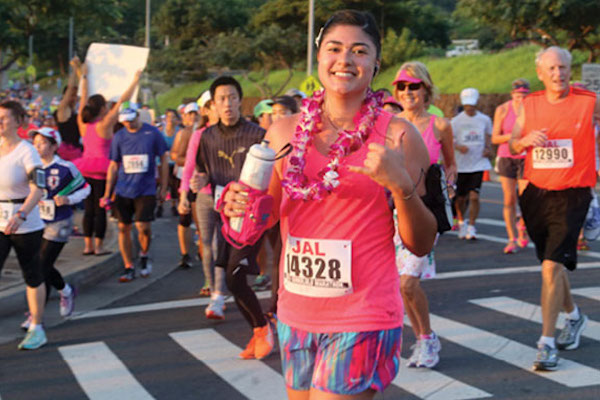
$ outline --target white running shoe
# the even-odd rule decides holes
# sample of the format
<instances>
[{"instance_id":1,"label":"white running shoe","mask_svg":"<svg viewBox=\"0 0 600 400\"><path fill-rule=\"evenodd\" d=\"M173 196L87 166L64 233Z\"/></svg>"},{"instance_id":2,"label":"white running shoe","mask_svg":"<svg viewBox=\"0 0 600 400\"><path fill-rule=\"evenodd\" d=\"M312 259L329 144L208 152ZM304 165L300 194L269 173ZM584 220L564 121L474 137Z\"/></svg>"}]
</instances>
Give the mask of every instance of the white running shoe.
<instances>
[{"instance_id":1,"label":"white running shoe","mask_svg":"<svg viewBox=\"0 0 600 400\"><path fill-rule=\"evenodd\" d=\"M205 314L208 319L224 320L224 296L217 294L213 294L209 304L205 310Z\"/></svg>"},{"instance_id":2,"label":"white running shoe","mask_svg":"<svg viewBox=\"0 0 600 400\"><path fill-rule=\"evenodd\" d=\"M413 351L409 359L408 360L408 367L412 368L416 367L420 356L422 340L418 339L417 340L411 347Z\"/></svg>"},{"instance_id":3,"label":"white running shoe","mask_svg":"<svg viewBox=\"0 0 600 400\"><path fill-rule=\"evenodd\" d=\"M147 278L152 272L152 265L148 257L141 257L140 260L140 268L141 266L140 272L140 276L144 278Z\"/></svg>"},{"instance_id":4,"label":"white running shoe","mask_svg":"<svg viewBox=\"0 0 600 400\"><path fill-rule=\"evenodd\" d=\"M464 222L459 221L458 224L458 238L461 239L465 239L465 238L467 234L467 224Z\"/></svg>"},{"instance_id":5,"label":"white running shoe","mask_svg":"<svg viewBox=\"0 0 600 400\"><path fill-rule=\"evenodd\" d=\"M476 240L476 229L474 225L468 225L466 231L465 239L468 240Z\"/></svg>"},{"instance_id":6,"label":"white running shoe","mask_svg":"<svg viewBox=\"0 0 600 400\"><path fill-rule=\"evenodd\" d=\"M419 357L417 364L417 367L422 368L433 368L438 364L439 360L439 352L441 349L441 343L435 332L432 332L431 339L422 339L421 349Z\"/></svg>"}]
</instances>

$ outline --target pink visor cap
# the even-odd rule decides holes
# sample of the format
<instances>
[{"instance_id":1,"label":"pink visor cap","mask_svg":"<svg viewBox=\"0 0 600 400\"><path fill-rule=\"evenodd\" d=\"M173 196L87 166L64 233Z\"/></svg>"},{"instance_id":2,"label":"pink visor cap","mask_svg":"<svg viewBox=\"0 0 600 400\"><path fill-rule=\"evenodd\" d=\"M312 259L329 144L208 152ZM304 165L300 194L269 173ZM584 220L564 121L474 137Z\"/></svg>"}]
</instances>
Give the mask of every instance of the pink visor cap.
<instances>
[{"instance_id":1,"label":"pink visor cap","mask_svg":"<svg viewBox=\"0 0 600 400\"><path fill-rule=\"evenodd\" d=\"M420 83L423 81L421 80L413 77L409 75L406 71L407 70L400 70L397 74L392 84L394 87L397 83L402 81L412 83Z\"/></svg>"}]
</instances>

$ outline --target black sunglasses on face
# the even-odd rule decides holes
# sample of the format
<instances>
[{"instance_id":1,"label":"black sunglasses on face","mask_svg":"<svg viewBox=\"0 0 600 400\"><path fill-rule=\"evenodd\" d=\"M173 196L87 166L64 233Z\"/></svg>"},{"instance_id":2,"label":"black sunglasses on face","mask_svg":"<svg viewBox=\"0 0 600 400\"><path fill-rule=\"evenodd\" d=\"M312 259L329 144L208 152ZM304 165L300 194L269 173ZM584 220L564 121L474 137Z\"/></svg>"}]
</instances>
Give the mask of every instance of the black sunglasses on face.
<instances>
[{"instance_id":1,"label":"black sunglasses on face","mask_svg":"<svg viewBox=\"0 0 600 400\"><path fill-rule=\"evenodd\" d=\"M524 88L529 89L529 86L525 84L516 84L518 85L513 85L513 90L520 89L520 88Z\"/></svg>"},{"instance_id":2,"label":"black sunglasses on face","mask_svg":"<svg viewBox=\"0 0 600 400\"><path fill-rule=\"evenodd\" d=\"M422 85L422 83L411 83L407 84L403 82L399 82L396 87L398 91L404 91L408 86L409 91L415 91L420 89Z\"/></svg>"}]
</instances>

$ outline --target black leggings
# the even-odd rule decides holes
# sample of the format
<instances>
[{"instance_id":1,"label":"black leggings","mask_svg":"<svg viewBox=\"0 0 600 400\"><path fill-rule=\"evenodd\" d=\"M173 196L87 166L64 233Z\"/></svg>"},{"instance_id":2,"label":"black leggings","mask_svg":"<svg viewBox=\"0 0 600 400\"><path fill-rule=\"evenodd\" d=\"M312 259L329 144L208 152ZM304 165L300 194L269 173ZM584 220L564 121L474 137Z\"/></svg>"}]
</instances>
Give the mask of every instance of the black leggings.
<instances>
[{"instance_id":1,"label":"black leggings","mask_svg":"<svg viewBox=\"0 0 600 400\"><path fill-rule=\"evenodd\" d=\"M227 287L232 294L240 312L253 328L266 326L267 322L263 314L261 306L256 295L247 282L247 277L248 273L258 273L256 258L261 245L261 240L254 245L244 247L241 249L235 249L225 241L219 251L219 256L215 266L220 267L226 264L226 283ZM240 265L245 258L249 265Z\"/></svg>"},{"instance_id":2,"label":"black leggings","mask_svg":"<svg viewBox=\"0 0 600 400\"><path fill-rule=\"evenodd\" d=\"M40 251L40 261L45 279L46 291L46 301L47 303L50 293L51 287L54 287L58 291L64 289L65 285L64 279L58 270L53 266L66 243L64 242L58 242L42 239Z\"/></svg>"},{"instance_id":3,"label":"black leggings","mask_svg":"<svg viewBox=\"0 0 600 400\"><path fill-rule=\"evenodd\" d=\"M103 239L105 235L107 223L106 210L100 206L100 199L104 196L106 180L95 179L86 177L86 181L91 185L91 193L84 201L84 207L83 228L85 237L90 237L94 236L99 239Z\"/></svg>"},{"instance_id":4,"label":"black leggings","mask_svg":"<svg viewBox=\"0 0 600 400\"><path fill-rule=\"evenodd\" d=\"M26 285L33 288L37 288L40 284L44 282L44 277L40 263L39 252L43 231L39 230L30 233L5 235L3 232L0 232L0 271L1 271L13 245L22 273Z\"/></svg>"}]
</instances>

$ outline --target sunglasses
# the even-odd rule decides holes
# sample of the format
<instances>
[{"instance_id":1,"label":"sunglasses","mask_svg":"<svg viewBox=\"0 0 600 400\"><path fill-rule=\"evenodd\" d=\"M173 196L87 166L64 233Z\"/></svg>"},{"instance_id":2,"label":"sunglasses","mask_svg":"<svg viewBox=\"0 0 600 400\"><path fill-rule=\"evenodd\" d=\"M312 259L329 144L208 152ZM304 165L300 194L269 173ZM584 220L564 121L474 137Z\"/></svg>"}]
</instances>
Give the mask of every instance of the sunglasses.
<instances>
[{"instance_id":1,"label":"sunglasses","mask_svg":"<svg viewBox=\"0 0 600 400\"><path fill-rule=\"evenodd\" d=\"M417 83L411 83L407 84L403 82L399 82L396 86L397 90L402 91L404 91L408 86L409 91L415 91L420 89L422 85L422 83L421 82Z\"/></svg>"},{"instance_id":2,"label":"sunglasses","mask_svg":"<svg viewBox=\"0 0 600 400\"><path fill-rule=\"evenodd\" d=\"M529 90L529 86L525 84L516 84L518 85L513 85L513 90L520 89L520 88L524 88Z\"/></svg>"}]
</instances>

